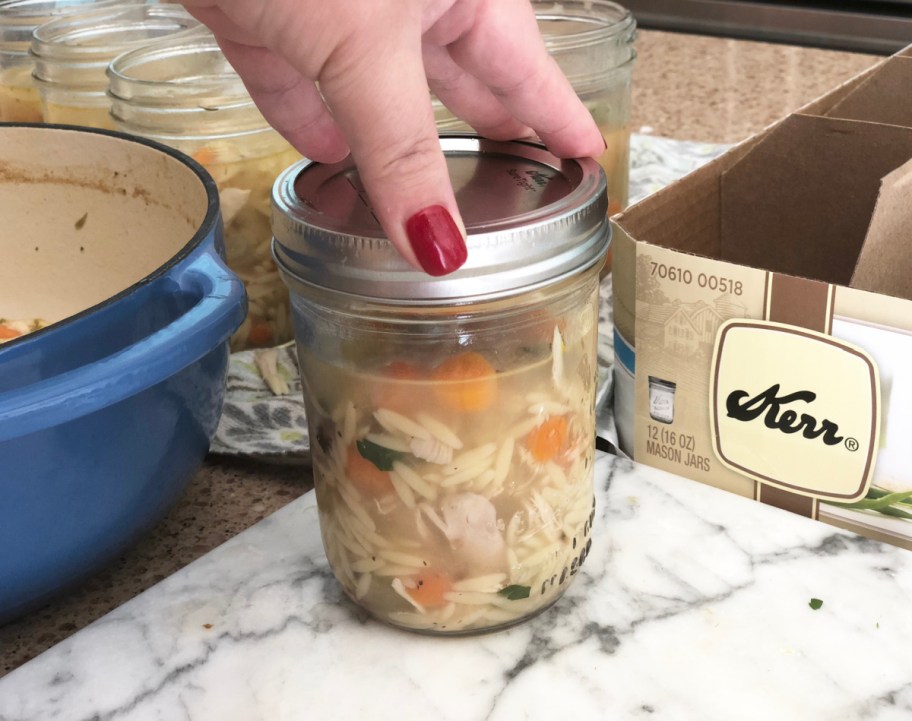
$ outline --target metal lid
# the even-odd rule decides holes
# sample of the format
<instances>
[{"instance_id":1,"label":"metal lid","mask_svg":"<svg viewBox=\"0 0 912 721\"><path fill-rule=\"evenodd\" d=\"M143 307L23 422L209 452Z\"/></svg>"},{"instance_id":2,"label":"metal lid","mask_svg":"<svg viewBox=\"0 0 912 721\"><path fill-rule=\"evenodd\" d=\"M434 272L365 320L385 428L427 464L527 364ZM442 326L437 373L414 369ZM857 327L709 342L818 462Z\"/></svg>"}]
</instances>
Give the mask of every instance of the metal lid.
<instances>
[{"instance_id":1,"label":"metal lid","mask_svg":"<svg viewBox=\"0 0 912 721\"><path fill-rule=\"evenodd\" d=\"M286 281L293 287L299 283L398 304L439 304L510 296L561 280L601 261L610 242L605 174L593 159L559 159L539 144L525 141L495 142L467 134L445 134L440 139L467 232L468 261L452 274L434 278L409 266L386 237L373 214L357 171L350 159L334 164L320 164L305 160L290 167L279 176L273 190L273 253Z\"/></svg>"}]
</instances>

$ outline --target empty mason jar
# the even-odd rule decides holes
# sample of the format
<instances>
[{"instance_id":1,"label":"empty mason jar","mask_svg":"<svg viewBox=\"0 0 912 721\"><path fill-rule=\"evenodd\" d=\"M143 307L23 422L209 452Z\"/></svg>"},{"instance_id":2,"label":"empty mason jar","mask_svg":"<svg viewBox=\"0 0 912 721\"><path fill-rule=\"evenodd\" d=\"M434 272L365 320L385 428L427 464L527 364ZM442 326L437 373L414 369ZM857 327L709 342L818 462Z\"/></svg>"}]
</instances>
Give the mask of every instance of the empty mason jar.
<instances>
[{"instance_id":1,"label":"empty mason jar","mask_svg":"<svg viewBox=\"0 0 912 721\"><path fill-rule=\"evenodd\" d=\"M0 3L0 122L41 122L42 116L39 94L33 83L32 76L34 61L29 52L33 31L39 26L59 16L116 4L119 0L10 0Z\"/></svg>"},{"instance_id":2,"label":"empty mason jar","mask_svg":"<svg viewBox=\"0 0 912 721\"><path fill-rule=\"evenodd\" d=\"M363 194L356 169L347 161L329 166L303 161L280 175L274 190L274 253L291 293L323 542L331 568L347 595L382 622L432 634L458 634L507 627L542 611L562 596L589 552L592 528L598 273L609 243L604 173L592 159L559 160L535 142L497 143L466 135L442 136L441 142L468 232L466 265L448 276L431 277L408 266L384 236Z\"/></svg>"},{"instance_id":3,"label":"empty mason jar","mask_svg":"<svg viewBox=\"0 0 912 721\"><path fill-rule=\"evenodd\" d=\"M301 157L261 116L239 77L225 59L214 38L207 32L196 32L124 53L112 62L109 69L111 116L117 129L175 147L193 157L208 170L219 187L227 261L244 282L248 296L248 316L231 340L232 349L273 346L293 338L287 292L271 255L271 190L279 173Z\"/></svg>"},{"instance_id":4,"label":"empty mason jar","mask_svg":"<svg viewBox=\"0 0 912 721\"><path fill-rule=\"evenodd\" d=\"M198 30L201 26L182 6L175 4L136 3L116 5L51 20L35 29L30 47L34 62L33 78L39 93L44 121L113 129L109 111L107 67L114 58L122 53L183 32Z\"/></svg>"}]
</instances>

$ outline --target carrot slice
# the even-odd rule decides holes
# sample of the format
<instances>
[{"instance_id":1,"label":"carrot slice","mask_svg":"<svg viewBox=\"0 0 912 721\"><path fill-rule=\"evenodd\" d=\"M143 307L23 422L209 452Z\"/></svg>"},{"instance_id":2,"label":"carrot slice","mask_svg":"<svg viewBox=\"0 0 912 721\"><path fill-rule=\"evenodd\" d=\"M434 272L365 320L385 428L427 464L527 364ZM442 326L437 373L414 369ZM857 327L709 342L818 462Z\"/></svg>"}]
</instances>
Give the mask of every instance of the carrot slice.
<instances>
[{"instance_id":1,"label":"carrot slice","mask_svg":"<svg viewBox=\"0 0 912 721\"><path fill-rule=\"evenodd\" d=\"M207 146L204 146L192 154L191 157L203 166L207 166L213 164L217 159L217 154L213 149Z\"/></svg>"},{"instance_id":2,"label":"carrot slice","mask_svg":"<svg viewBox=\"0 0 912 721\"><path fill-rule=\"evenodd\" d=\"M248 334L247 341L248 345L255 347L266 347L272 343L274 335L272 325L263 319L251 319L251 328Z\"/></svg>"},{"instance_id":3,"label":"carrot slice","mask_svg":"<svg viewBox=\"0 0 912 721\"><path fill-rule=\"evenodd\" d=\"M438 607L447 603L445 595L451 591L453 587L452 583L448 576L438 571L428 570L412 578L415 584L414 588L407 588L407 592L412 599L421 606L428 608Z\"/></svg>"},{"instance_id":4,"label":"carrot slice","mask_svg":"<svg viewBox=\"0 0 912 721\"><path fill-rule=\"evenodd\" d=\"M346 474L348 478L357 489L364 494L371 497L378 497L394 491L389 472L381 470L375 465L360 454L354 443L348 449L346 467Z\"/></svg>"},{"instance_id":5,"label":"carrot slice","mask_svg":"<svg viewBox=\"0 0 912 721\"><path fill-rule=\"evenodd\" d=\"M496 394L496 386L495 369L480 353L470 351L448 358L436 367L433 373L433 380L437 382L435 393L442 402L454 410L472 412L485 410L493 404Z\"/></svg>"},{"instance_id":6,"label":"carrot slice","mask_svg":"<svg viewBox=\"0 0 912 721\"><path fill-rule=\"evenodd\" d=\"M535 459L540 462L549 461L565 449L566 445L569 427L567 420L564 416L551 416L526 436L525 444Z\"/></svg>"},{"instance_id":7,"label":"carrot slice","mask_svg":"<svg viewBox=\"0 0 912 721\"><path fill-rule=\"evenodd\" d=\"M21 331L16 330L4 324L0 324L0 339L8 340L23 335Z\"/></svg>"}]
</instances>

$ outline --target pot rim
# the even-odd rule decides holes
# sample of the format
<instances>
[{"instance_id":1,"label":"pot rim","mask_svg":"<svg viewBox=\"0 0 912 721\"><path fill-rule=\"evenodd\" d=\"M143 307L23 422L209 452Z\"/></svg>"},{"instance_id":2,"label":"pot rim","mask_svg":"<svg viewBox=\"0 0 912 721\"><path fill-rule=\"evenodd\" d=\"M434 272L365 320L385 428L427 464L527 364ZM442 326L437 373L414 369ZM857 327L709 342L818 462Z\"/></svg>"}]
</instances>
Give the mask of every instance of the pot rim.
<instances>
[{"instance_id":1,"label":"pot rim","mask_svg":"<svg viewBox=\"0 0 912 721\"><path fill-rule=\"evenodd\" d=\"M2 350L43 337L66 327L89 315L130 295L137 289L166 275L192 253L216 227L219 216L219 203L217 187L211 176L199 163L189 156L161 143L118 131L66 124L11 122L0 122L0 130L6 127L17 127L58 130L80 133L89 133L107 136L120 140L146 146L170 156L190 168L204 187L207 199L207 208L205 216L189 241L171 258L152 272L121 291L98 303L45 327L7 342L2 346Z\"/></svg>"}]
</instances>

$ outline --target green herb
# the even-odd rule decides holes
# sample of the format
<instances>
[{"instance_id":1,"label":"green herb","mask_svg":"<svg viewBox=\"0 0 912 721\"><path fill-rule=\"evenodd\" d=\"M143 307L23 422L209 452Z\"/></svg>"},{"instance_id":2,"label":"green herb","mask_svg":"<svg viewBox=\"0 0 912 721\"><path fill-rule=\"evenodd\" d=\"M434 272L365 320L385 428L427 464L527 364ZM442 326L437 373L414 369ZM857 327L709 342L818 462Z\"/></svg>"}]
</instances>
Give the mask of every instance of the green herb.
<instances>
[{"instance_id":1,"label":"green herb","mask_svg":"<svg viewBox=\"0 0 912 721\"><path fill-rule=\"evenodd\" d=\"M74 226L76 230L81 230L84 226L87 220L87 212L82 216L75 222Z\"/></svg>"},{"instance_id":2,"label":"green herb","mask_svg":"<svg viewBox=\"0 0 912 721\"><path fill-rule=\"evenodd\" d=\"M822 599L812 598L809 603L810 608L813 610L818 610L822 607L823 603Z\"/></svg>"},{"instance_id":3,"label":"green herb","mask_svg":"<svg viewBox=\"0 0 912 721\"><path fill-rule=\"evenodd\" d=\"M528 598L530 595L531 588L528 586L513 584L515 585L510 585L500 590L499 594L510 600L519 600Z\"/></svg>"},{"instance_id":4,"label":"green herb","mask_svg":"<svg viewBox=\"0 0 912 721\"><path fill-rule=\"evenodd\" d=\"M362 457L369 461L381 471L388 471L392 470L394 461L401 457L403 453L388 448L372 442L366 439L356 441L356 446L358 451Z\"/></svg>"},{"instance_id":5,"label":"green herb","mask_svg":"<svg viewBox=\"0 0 912 721\"><path fill-rule=\"evenodd\" d=\"M912 519L912 490L908 491L889 493L872 487L864 499L852 503L840 504L834 504L842 507L863 510L869 510L896 517ZM905 509L898 507L905 505Z\"/></svg>"}]
</instances>

